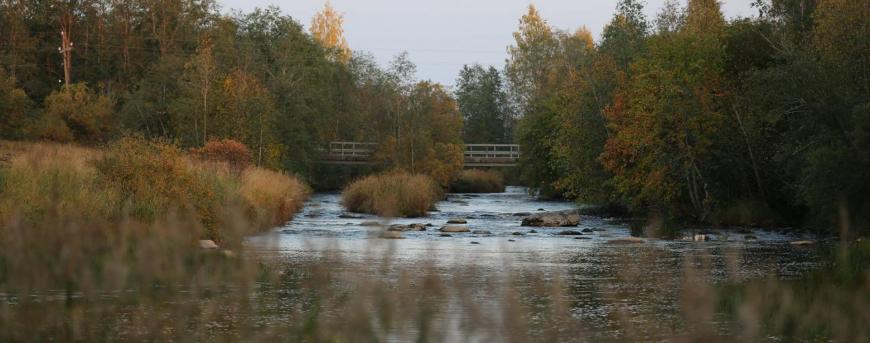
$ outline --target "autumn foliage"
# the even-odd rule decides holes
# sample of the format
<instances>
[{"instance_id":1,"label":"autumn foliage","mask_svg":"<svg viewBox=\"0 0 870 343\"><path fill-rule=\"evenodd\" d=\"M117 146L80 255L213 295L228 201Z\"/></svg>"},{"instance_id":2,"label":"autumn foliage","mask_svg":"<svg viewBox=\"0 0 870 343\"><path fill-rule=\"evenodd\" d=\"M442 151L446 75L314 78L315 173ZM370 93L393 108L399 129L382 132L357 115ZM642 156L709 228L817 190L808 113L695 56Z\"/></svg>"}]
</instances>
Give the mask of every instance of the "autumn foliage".
<instances>
[{"instance_id":1,"label":"autumn foliage","mask_svg":"<svg viewBox=\"0 0 870 343\"><path fill-rule=\"evenodd\" d=\"M0 193L0 223L7 224L24 219L32 223L41 223L55 217L74 216L97 223L111 223L124 219L148 224L183 217L190 225L191 235L230 243L239 243L240 236L278 225L290 219L307 197L308 188L297 179L285 174L251 167L240 173L230 171L226 164L197 161L173 144L127 136L101 150L48 143L0 143L0 152L9 159L0 169ZM245 230L227 230L231 227L240 228L233 222L240 217L246 218Z\"/></svg>"},{"instance_id":2,"label":"autumn foliage","mask_svg":"<svg viewBox=\"0 0 870 343\"><path fill-rule=\"evenodd\" d=\"M244 144L235 140L229 139L215 140L210 141L200 148L191 148L191 154L204 161L223 163L227 163L230 168L237 172L241 172L251 165L253 157L248 147Z\"/></svg>"}]
</instances>

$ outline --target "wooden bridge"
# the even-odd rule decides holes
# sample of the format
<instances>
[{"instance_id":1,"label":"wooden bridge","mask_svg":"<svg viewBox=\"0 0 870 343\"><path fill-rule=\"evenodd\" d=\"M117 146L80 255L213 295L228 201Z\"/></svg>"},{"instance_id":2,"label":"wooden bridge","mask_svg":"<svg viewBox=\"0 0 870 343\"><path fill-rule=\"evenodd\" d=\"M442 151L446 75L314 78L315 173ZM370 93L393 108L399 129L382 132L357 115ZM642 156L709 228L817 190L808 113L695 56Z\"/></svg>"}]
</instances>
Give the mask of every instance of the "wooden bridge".
<instances>
[{"instance_id":1,"label":"wooden bridge","mask_svg":"<svg viewBox=\"0 0 870 343\"><path fill-rule=\"evenodd\" d=\"M516 165L520 155L520 146L515 144L465 144L464 161L465 167L512 167ZM323 150L322 163L333 164L357 165L362 164L374 164L373 155L378 145L377 143L350 142L330 142L327 148Z\"/></svg>"}]
</instances>

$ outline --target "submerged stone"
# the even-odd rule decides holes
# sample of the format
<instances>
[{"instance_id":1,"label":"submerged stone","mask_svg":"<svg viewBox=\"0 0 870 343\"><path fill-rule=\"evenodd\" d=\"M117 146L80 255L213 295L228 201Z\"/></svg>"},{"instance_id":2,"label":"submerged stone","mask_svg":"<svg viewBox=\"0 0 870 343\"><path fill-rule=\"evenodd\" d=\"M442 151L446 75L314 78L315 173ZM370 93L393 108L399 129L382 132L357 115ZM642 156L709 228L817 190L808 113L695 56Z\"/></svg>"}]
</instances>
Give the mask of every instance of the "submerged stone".
<instances>
[{"instance_id":1,"label":"submerged stone","mask_svg":"<svg viewBox=\"0 0 870 343\"><path fill-rule=\"evenodd\" d=\"M470 232L470 230L468 227L455 225L445 225L447 226L443 226L440 230L441 232L452 233L459 233Z\"/></svg>"},{"instance_id":2,"label":"submerged stone","mask_svg":"<svg viewBox=\"0 0 870 343\"><path fill-rule=\"evenodd\" d=\"M625 238L621 238L610 240L606 243L617 244L626 244L643 243L646 241L645 240L641 238L635 237L623 237Z\"/></svg>"}]
</instances>

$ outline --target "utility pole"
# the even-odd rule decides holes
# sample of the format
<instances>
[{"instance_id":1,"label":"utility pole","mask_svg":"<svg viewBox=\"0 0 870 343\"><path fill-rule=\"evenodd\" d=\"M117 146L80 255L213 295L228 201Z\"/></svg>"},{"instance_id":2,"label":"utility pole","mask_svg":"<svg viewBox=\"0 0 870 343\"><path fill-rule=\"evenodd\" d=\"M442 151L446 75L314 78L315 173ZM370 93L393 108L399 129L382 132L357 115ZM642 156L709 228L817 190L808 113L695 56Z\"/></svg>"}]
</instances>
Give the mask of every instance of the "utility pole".
<instances>
[{"instance_id":1,"label":"utility pole","mask_svg":"<svg viewBox=\"0 0 870 343\"><path fill-rule=\"evenodd\" d=\"M59 53L61 53L63 58L64 77L65 81L65 86L69 86L71 82L71 69L72 65L71 60L71 53L73 49L73 42L71 41L69 33L66 29L62 29L60 33L61 33L62 42L62 46L58 48Z\"/></svg>"}]
</instances>

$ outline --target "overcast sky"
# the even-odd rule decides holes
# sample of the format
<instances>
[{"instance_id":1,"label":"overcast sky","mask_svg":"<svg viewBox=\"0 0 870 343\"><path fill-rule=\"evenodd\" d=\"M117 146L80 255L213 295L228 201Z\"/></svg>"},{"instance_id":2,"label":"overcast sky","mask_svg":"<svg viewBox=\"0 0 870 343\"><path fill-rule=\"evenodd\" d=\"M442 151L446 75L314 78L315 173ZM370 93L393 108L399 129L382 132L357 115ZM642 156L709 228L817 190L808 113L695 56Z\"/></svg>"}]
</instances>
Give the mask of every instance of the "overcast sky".
<instances>
[{"instance_id":1,"label":"overcast sky","mask_svg":"<svg viewBox=\"0 0 870 343\"><path fill-rule=\"evenodd\" d=\"M526 11L530 0L331 0L332 5L345 16L345 35L352 50L369 51L384 66L396 54L406 50L418 68L418 78L432 80L449 86L453 84L459 71L464 64L477 63L502 67L507 56L506 47L513 42L512 34L517 28L519 19ZM604 25L611 19L615 6L615 0L538 0L532 2L552 27L573 30L585 24L598 37ZM312 15L323 7L325 0L219 0L225 12L235 8L248 11L254 8L275 5L308 28ZM751 0L724 0L722 6L726 17L748 17L757 14L750 6ZM666 0L647 0L647 17L651 19Z\"/></svg>"}]
</instances>

